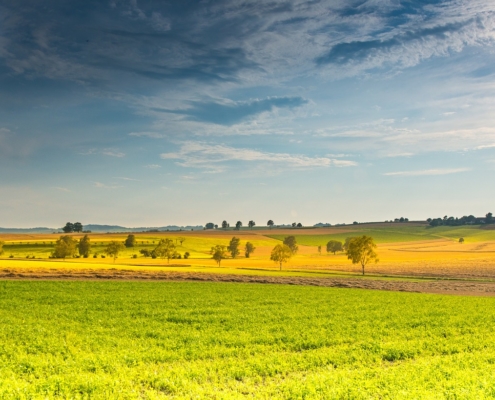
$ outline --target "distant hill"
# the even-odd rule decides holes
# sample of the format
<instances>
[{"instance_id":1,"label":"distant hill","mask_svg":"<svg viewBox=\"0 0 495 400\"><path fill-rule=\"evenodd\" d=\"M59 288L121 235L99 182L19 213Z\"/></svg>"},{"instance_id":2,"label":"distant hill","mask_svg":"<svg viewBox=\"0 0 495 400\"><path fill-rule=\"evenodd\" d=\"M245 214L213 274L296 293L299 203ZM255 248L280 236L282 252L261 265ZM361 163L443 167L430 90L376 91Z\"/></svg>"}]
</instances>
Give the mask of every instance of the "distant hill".
<instances>
[{"instance_id":1,"label":"distant hill","mask_svg":"<svg viewBox=\"0 0 495 400\"><path fill-rule=\"evenodd\" d=\"M89 231L97 233L108 232L131 232L154 231L168 231L191 230L203 230L203 226L174 226L176 225L157 227L139 227L131 228L115 225L109 225L89 224L83 226L85 231ZM43 233L62 232L62 228L35 227L35 228L0 228L0 233L24 233L28 234L39 233Z\"/></svg>"}]
</instances>

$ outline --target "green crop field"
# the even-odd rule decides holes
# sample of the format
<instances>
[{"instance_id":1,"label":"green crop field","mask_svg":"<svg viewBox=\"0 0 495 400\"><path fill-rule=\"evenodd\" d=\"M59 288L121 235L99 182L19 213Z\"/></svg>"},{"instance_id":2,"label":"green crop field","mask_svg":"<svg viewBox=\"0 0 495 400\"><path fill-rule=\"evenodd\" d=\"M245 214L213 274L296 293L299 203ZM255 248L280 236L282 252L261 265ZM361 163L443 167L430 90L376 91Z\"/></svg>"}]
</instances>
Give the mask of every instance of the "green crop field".
<instances>
[{"instance_id":1,"label":"green crop field","mask_svg":"<svg viewBox=\"0 0 495 400\"><path fill-rule=\"evenodd\" d=\"M177 398L319 398L323 399L420 398L479 399L495 397L495 299L296 286L218 283L49 282L1 281L0 289L0 398L8 399L90 398L94 399Z\"/></svg>"},{"instance_id":2,"label":"green crop field","mask_svg":"<svg viewBox=\"0 0 495 400\"><path fill-rule=\"evenodd\" d=\"M446 238L456 240L463 236L468 242L486 241L495 240L495 230L490 230L482 229L478 226L472 226L450 227L444 226L432 228L427 226L408 225L394 226L388 227L373 227L367 228L366 225L358 225L353 228L348 226L341 230L336 228L335 233L329 234L317 234L316 230L314 235L301 234L295 229L293 234L296 238L298 244L310 246L326 245L329 240L338 240L343 242L347 237L365 235L372 236L376 243L392 243L444 239ZM287 235L272 235L268 234L268 236L278 240L283 240Z\"/></svg>"}]
</instances>

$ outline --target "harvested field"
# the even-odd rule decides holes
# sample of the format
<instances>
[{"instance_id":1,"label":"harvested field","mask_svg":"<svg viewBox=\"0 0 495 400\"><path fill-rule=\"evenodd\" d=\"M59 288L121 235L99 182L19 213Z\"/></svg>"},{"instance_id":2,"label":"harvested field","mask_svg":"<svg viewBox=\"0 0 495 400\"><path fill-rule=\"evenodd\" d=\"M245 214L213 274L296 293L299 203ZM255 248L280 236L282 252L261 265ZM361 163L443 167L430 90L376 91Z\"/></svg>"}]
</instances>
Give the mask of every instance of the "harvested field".
<instances>
[{"instance_id":1,"label":"harvested field","mask_svg":"<svg viewBox=\"0 0 495 400\"><path fill-rule=\"evenodd\" d=\"M217 282L257 283L331 287L411 292L453 294L462 295L495 296L495 282L460 281L454 280L426 280L422 281L377 279L344 277L313 277L244 275L191 272L167 272L161 271L114 269L14 269L2 269L0 273L0 279L53 280L137 280L160 281L194 281Z\"/></svg>"}]
</instances>

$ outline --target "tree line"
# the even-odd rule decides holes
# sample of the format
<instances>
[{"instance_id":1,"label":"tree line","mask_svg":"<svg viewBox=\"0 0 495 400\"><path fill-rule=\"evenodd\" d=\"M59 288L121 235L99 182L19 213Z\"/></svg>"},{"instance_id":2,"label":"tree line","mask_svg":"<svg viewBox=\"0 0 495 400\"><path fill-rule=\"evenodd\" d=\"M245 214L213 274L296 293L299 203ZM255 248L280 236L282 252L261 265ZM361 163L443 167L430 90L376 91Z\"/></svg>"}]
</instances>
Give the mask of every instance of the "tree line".
<instances>
[{"instance_id":1,"label":"tree line","mask_svg":"<svg viewBox=\"0 0 495 400\"><path fill-rule=\"evenodd\" d=\"M431 227L444 226L455 226L468 225L487 224L491 224L495 223L495 219L493 218L493 214L490 212L483 217L476 217L472 215L466 216L459 218L449 217L446 215L442 218L428 218L427 221Z\"/></svg>"}]
</instances>

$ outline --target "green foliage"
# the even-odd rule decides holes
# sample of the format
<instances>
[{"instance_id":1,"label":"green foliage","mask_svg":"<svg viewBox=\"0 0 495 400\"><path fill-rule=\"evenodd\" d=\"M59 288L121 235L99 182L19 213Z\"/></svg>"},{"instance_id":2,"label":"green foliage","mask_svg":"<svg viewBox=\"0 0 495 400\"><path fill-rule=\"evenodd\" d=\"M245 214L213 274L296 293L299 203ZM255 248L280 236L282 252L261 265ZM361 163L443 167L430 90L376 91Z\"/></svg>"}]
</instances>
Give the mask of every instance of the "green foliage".
<instances>
[{"instance_id":1,"label":"green foliage","mask_svg":"<svg viewBox=\"0 0 495 400\"><path fill-rule=\"evenodd\" d=\"M342 242L334 240L330 240L327 244L326 246L327 252L331 252L335 255L336 252L339 251L344 251Z\"/></svg>"},{"instance_id":2,"label":"green foliage","mask_svg":"<svg viewBox=\"0 0 495 400\"><path fill-rule=\"evenodd\" d=\"M251 254L255 251L256 248L254 246L251 242L246 242L245 249L245 257L248 258L249 258Z\"/></svg>"},{"instance_id":3,"label":"green foliage","mask_svg":"<svg viewBox=\"0 0 495 400\"><path fill-rule=\"evenodd\" d=\"M267 225L270 229L274 226L274 224L273 220L268 220Z\"/></svg>"},{"instance_id":4,"label":"green foliage","mask_svg":"<svg viewBox=\"0 0 495 400\"><path fill-rule=\"evenodd\" d=\"M248 223L249 228L252 229L256 224L254 220L250 220Z\"/></svg>"},{"instance_id":5,"label":"green foliage","mask_svg":"<svg viewBox=\"0 0 495 400\"><path fill-rule=\"evenodd\" d=\"M88 399L181 398L368 399L487 399L495 396L495 298L485 298L278 285L256 285L217 283L55 282L1 281L0 286L1 351L0 376L0 399L36 399L75 398Z\"/></svg>"},{"instance_id":6,"label":"green foliage","mask_svg":"<svg viewBox=\"0 0 495 400\"><path fill-rule=\"evenodd\" d=\"M241 221L237 221L235 227L237 230L240 230L241 226L242 228L242 223Z\"/></svg>"},{"instance_id":7,"label":"green foliage","mask_svg":"<svg viewBox=\"0 0 495 400\"><path fill-rule=\"evenodd\" d=\"M284 238L283 243L284 245L288 246L290 250L293 255L297 253L298 249L296 237L294 236L289 236Z\"/></svg>"},{"instance_id":8,"label":"green foliage","mask_svg":"<svg viewBox=\"0 0 495 400\"><path fill-rule=\"evenodd\" d=\"M273 249L271 253L270 260L274 261L275 263L279 263L280 269L281 271L283 263L288 262L294 253L293 252L289 246L285 244L277 244Z\"/></svg>"},{"instance_id":9,"label":"green foliage","mask_svg":"<svg viewBox=\"0 0 495 400\"><path fill-rule=\"evenodd\" d=\"M64 235L59 238L56 242L54 250L52 254L52 258L61 258L65 259L67 257L71 257L75 255L76 251L77 241L70 236Z\"/></svg>"},{"instance_id":10,"label":"green foliage","mask_svg":"<svg viewBox=\"0 0 495 400\"><path fill-rule=\"evenodd\" d=\"M240 252L239 247L240 243L240 239L236 237L233 237L230 241L228 246L227 249L230 253L232 257L232 258L236 258L239 254Z\"/></svg>"},{"instance_id":11,"label":"green foliage","mask_svg":"<svg viewBox=\"0 0 495 400\"><path fill-rule=\"evenodd\" d=\"M129 234L126 239L124 243L125 247L128 248L135 247L136 245L136 240L135 235L131 234Z\"/></svg>"},{"instance_id":12,"label":"green foliage","mask_svg":"<svg viewBox=\"0 0 495 400\"><path fill-rule=\"evenodd\" d=\"M110 257L113 257L114 262L116 261L115 260L118 256L125 248L124 244L119 241L117 241L113 240L108 243L104 250L104 253ZM103 254L102 257L103 259Z\"/></svg>"},{"instance_id":13,"label":"green foliage","mask_svg":"<svg viewBox=\"0 0 495 400\"><path fill-rule=\"evenodd\" d=\"M346 252L347 257L351 260L353 264L360 264L362 268L362 274L364 275L365 271L365 267L369 262L374 261L375 263L379 261L377 255L375 251L376 245L372 237L364 235L365 236L356 237L352 238L349 242Z\"/></svg>"},{"instance_id":14,"label":"green foliage","mask_svg":"<svg viewBox=\"0 0 495 400\"><path fill-rule=\"evenodd\" d=\"M459 239L459 243L462 243L460 244L464 243L465 239L462 237L460 238Z\"/></svg>"},{"instance_id":15,"label":"green foliage","mask_svg":"<svg viewBox=\"0 0 495 400\"><path fill-rule=\"evenodd\" d=\"M216 245L211 248L211 254L213 259L217 262L218 266L221 266L221 260L227 258L227 256L228 256L226 247L222 245Z\"/></svg>"},{"instance_id":16,"label":"green foliage","mask_svg":"<svg viewBox=\"0 0 495 400\"><path fill-rule=\"evenodd\" d=\"M169 264L170 259L177 255L176 246L173 242L172 239L167 238L160 240L160 241L158 245L153 251L156 256L162 258L167 258Z\"/></svg>"},{"instance_id":17,"label":"green foliage","mask_svg":"<svg viewBox=\"0 0 495 400\"><path fill-rule=\"evenodd\" d=\"M80 255L86 258L88 257L91 251L91 243L90 239L88 235L86 235L78 241L78 250Z\"/></svg>"},{"instance_id":18,"label":"green foliage","mask_svg":"<svg viewBox=\"0 0 495 400\"><path fill-rule=\"evenodd\" d=\"M3 247L5 243L5 242L0 240L0 254L1 256L4 252Z\"/></svg>"}]
</instances>

